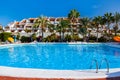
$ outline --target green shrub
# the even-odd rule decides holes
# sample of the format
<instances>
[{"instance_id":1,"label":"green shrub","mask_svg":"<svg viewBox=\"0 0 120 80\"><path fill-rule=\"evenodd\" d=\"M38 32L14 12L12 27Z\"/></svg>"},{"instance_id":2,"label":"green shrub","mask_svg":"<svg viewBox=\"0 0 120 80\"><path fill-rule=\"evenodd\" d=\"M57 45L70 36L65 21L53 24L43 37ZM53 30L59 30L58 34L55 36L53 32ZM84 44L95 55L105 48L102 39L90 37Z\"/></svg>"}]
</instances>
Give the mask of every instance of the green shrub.
<instances>
[{"instance_id":1,"label":"green shrub","mask_svg":"<svg viewBox=\"0 0 120 80\"><path fill-rule=\"evenodd\" d=\"M21 39L22 44L23 43L27 42L31 42L31 37L22 36Z\"/></svg>"},{"instance_id":2,"label":"green shrub","mask_svg":"<svg viewBox=\"0 0 120 80\"><path fill-rule=\"evenodd\" d=\"M98 42L106 42L108 40L104 37L100 37L98 40Z\"/></svg>"},{"instance_id":3,"label":"green shrub","mask_svg":"<svg viewBox=\"0 0 120 80\"><path fill-rule=\"evenodd\" d=\"M65 41L69 41L67 42L74 41L83 41L83 38L80 38L79 35L76 34L72 35L68 35L68 33L65 37Z\"/></svg>"},{"instance_id":4,"label":"green shrub","mask_svg":"<svg viewBox=\"0 0 120 80\"><path fill-rule=\"evenodd\" d=\"M89 37L89 41L92 40L92 41L96 41L97 37L92 35Z\"/></svg>"},{"instance_id":5,"label":"green shrub","mask_svg":"<svg viewBox=\"0 0 120 80\"><path fill-rule=\"evenodd\" d=\"M11 37L11 33L5 32L1 33L0 32L0 37L1 41L6 42L4 41L8 40L8 37Z\"/></svg>"},{"instance_id":6,"label":"green shrub","mask_svg":"<svg viewBox=\"0 0 120 80\"><path fill-rule=\"evenodd\" d=\"M77 35L73 35L72 38L74 41L79 41L80 39L81 38Z\"/></svg>"},{"instance_id":7,"label":"green shrub","mask_svg":"<svg viewBox=\"0 0 120 80\"><path fill-rule=\"evenodd\" d=\"M94 40L89 40L89 42L93 42L92 43L96 41Z\"/></svg>"},{"instance_id":8,"label":"green shrub","mask_svg":"<svg viewBox=\"0 0 120 80\"><path fill-rule=\"evenodd\" d=\"M32 34L31 38L32 38L33 41L37 39L36 34Z\"/></svg>"},{"instance_id":9,"label":"green shrub","mask_svg":"<svg viewBox=\"0 0 120 80\"><path fill-rule=\"evenodd\" d=\"M120 33L120 30L118 30L117 33Z\"/></svg>"},{"instance_id":10,"label":"green shrub","mask_svg":"<svg viewBox=\"0 0 120 80\"><path fill-rule=\"evenodd\" d=\"M42 40L44 42L58 42L59 39L57 35L55 34L51 34L51 35L47 37Z\"/></svg>"},{"instance_id":11,"label":"green shrub","mask_svg":"<svg viewBox=\"0 0 120 80\"><path fill-rule=\"evenodd\" d=\"M18 34L16 38L18 40L20 40L20 34Z\"/></svg>"},{"instance_id":12,"label":"green shrub","mask_svg":"<svg viewBox=\"0 0 120 80\"><path fill-rule=\"evenodd\" d=\"M83 41L83 38L80 38L79 41Z\"/></svg>"},{"instance_id":13,"label":"green shrub","mask_svg":"<svg viewBox=\"0 0 120 80\"><path fill-rule=\"evenodd\" d=\"M44 42L47 42L47 39L45 38L44 37L42 41Z\"/></svg>"},{"instance_id":14,"label":"green shrub","mask_svg":"<svg viewBox=\"0 0 120 80\"><path fill-rule=\"evenodd\" d=\"M66 41L70 42L72 38L70 34L69 36L68 33L65 37L65 41Z\"/></svg>"}]
</instances>

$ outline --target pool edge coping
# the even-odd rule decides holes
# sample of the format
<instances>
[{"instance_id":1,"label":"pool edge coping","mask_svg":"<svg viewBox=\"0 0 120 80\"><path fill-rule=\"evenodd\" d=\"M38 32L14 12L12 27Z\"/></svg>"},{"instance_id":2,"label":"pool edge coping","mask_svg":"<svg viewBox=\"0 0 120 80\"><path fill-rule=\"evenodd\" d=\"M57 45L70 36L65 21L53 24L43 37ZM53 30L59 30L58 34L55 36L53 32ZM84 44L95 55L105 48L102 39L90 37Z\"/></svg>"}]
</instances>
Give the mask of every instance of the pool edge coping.
<instances>
[{"instance_id":1,"label":"pool edge coping","mask_svg":"<svg viewBox=\"0 0 120 80\"><path fill-rule=\"evenodd\" d=\"M92 70L57 70L41 69L36 69L22 68L18 68L10 67L0 66L0 76L4 76L15 77L30 78L57 78L72 79L89 79L100 78L104 78L119 77L120 75L120 68L110 69L110 73L108 74L106 73L106 69L102 69L98 71L100 72L96 73L94 69Z\"/></svg>"}]
</instances>

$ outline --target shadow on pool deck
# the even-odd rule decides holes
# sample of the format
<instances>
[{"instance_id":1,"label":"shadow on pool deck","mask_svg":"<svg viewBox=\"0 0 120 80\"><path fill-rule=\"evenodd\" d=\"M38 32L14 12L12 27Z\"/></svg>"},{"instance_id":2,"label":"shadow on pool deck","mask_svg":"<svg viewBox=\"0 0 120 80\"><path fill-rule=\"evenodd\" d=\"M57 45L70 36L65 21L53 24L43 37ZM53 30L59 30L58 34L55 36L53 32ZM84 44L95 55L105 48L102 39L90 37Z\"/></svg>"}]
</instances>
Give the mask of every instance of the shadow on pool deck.
<instances>
[{"instance_id":1,"label":"shadow on pool deck","mask_svg":"<svg viewBox=\"0 0 120 80\"><path fill-rule=\"evenodd\" d=\"M108 74L108 78L105 79L108 80L120 80L120 71L116 72ZM116 76L118 77L115 77Z\"/></svg>"}]
</instances>

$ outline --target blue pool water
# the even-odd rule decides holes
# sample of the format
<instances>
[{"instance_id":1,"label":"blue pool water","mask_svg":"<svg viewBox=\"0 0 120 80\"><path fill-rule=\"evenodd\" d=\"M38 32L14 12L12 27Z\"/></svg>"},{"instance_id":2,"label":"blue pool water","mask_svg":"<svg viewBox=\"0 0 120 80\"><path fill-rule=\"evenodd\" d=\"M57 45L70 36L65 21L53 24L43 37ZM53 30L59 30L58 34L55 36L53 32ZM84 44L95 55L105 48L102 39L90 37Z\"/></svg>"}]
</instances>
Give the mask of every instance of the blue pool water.
<instances>
[{"instance_id":1,"label":"blue pool water","mask_svg":"<svg viewBox=\"0 0 120 80\"><path fill-rule=\"evenodd\" d=\"M108 60L110 68L120 68L120 48L112 47L105 44L23 44L25 45L21 44L23 45L14 45L5 47L1 46L0 49L0 66L18 67L21 68L31 68L44 69L48 69L65 70L78 70L89 69L92 61L93 59L97 59L98 61L99 66L100 64L102 59L106 58ZM101 67L102 68L106 68L106 64L104 61ZM95 70L95 63L93 67Z\"/></svg>"}]
</instances>

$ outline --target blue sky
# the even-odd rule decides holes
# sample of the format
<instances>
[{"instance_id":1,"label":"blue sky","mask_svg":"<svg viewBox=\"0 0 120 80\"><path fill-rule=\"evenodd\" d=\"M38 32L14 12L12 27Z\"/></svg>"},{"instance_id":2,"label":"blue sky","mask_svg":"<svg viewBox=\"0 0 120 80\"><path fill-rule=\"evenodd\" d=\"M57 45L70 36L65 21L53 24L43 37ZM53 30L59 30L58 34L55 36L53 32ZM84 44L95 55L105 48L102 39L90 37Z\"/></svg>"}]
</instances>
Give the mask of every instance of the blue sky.
<instances>
[{"instance_id":1,"label":"blue sky","mask_svg":"<svg viewBox=\"0 0 120 80\"><path fill-rule=\"evenodd\" d=\"M67 14L71 11L69 10L75 9L79 11L82 18L83 17L93 17L99 15L104 15L104 13L109 12L120 12L120 0L1 0L0 3L0 24L4 25L4 26L11 22L13 22L15 20L19 21L25 18L36 17L41 16L39 15L43 15L51 17L51 16L54 17L63 17L67 16Z\"/></svg>"}]
</instances>

